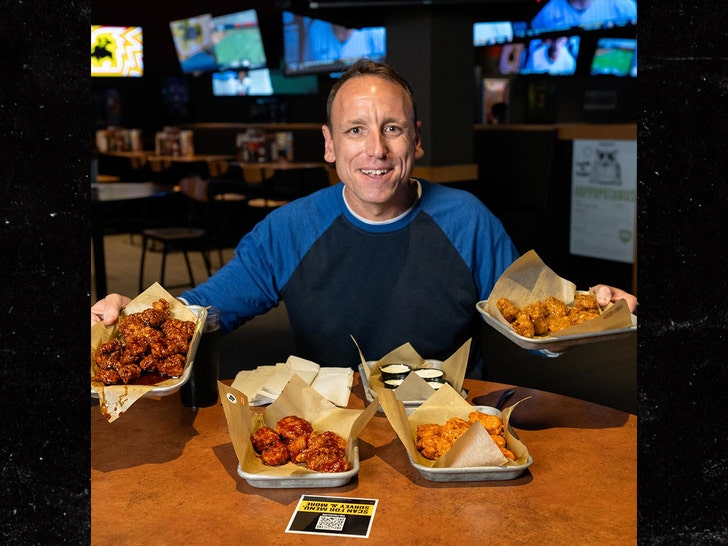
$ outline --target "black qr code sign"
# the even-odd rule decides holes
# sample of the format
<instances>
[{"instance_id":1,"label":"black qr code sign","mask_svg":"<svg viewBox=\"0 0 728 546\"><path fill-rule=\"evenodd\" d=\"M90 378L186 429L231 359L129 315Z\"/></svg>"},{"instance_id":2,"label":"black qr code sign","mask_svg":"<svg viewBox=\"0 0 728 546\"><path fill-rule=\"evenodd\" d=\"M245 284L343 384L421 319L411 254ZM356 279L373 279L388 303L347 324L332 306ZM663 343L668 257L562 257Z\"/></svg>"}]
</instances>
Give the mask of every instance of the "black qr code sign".
<instances>
[{"instance_id":1,"label":"black qr code sign","mask_svg":"<svg viewBox=\"0 0 728 546\"><path fill-rule=\"evenodd\" d=\"M329 514L321 514L319 517L315 527L318 530L334 531L339 532L343 530L346 520L346 516Z\"/></svg>"},{"instance_id":2,"label":"black qr code sign","mask_svg":"<svg viewBox=\"0 0 728 546\"><path fill-rule=\"evenodd\" d=\"M286 529L288 533L316 534L330 536L368 538L379 500L330 496L309 495L303 494L300 499Z\"/></svg>"}]
</instances>

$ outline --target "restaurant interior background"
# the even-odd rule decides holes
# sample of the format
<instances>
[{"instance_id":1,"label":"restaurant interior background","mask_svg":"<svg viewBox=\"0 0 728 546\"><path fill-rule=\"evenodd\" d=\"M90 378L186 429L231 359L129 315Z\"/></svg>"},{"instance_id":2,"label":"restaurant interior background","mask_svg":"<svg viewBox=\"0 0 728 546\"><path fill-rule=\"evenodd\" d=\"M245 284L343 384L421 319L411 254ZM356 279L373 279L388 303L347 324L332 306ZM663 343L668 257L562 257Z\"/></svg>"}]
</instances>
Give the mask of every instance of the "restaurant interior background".
<instances>
[{"instance_id":1,"label":"restaurant interior background","mask_svg":"<svg viewBox=\"0 0 728 546\"><path fill-rule=\"evenodd\" d=\"M267 67L280 78L284 75L283 11L357 28L377 26L386 27L386 58L413 83L423 124L424 158L418 163L429 178L461 187L475 194L501 219L521 253L533 249L557 273L584 289L599 281L636 291L636 251L633 263L576 255L569 249L573 143L575 139L637 140L637 70L623 75L592 74L591 64L600 38L636 40L636 25L629 23L607 28L571 28L567 34L580 43L575 72L570 75L502 73L501 58L513 43L526 43L533 36L518 36L520 23L531 20L544 3L536 0L470 0L440 1L406 0L318 2L320 9L311 9L304 0L220 0L208 5L179 0L152 11L148 2L137 0L116 3L91 0L92 25L140 26L143 33L143 75L139 77L92 77L91 146L96 131L111 126L141 129L144 149L155 149L154 135L168 125L193 130L195 152L210 154L236 154L236 134L256 124L293 130L295 161L322 161L323 143L319 127L325 118L326 95L335 80L329 72L285 77L286 91L270 96L216 96L213 92L213 72L183 73L169 26L171 22L208 13L217 16L255 9L264 44ZM473 24L480 22L509 22L517 34L504 41L477 46L474 40ZM506 83L507 112L496 124L485 104L484 79ZM307 79L304 94L292 94L296 78ZM634 338L624 352L627 360L637 359ZM562 31L542 34L541 38L566 34ZM311 77L317 91L311 95Z\"/></svg>"}]
</instances>

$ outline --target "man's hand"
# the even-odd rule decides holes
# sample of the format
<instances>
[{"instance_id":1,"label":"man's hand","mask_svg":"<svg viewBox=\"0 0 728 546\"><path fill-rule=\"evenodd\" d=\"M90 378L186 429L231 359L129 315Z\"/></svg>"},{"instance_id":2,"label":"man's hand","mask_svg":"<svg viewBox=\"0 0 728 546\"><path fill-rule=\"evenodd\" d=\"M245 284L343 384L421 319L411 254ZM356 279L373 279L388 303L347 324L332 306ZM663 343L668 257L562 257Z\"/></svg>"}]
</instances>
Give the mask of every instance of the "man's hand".
<instances>
[{"instance_id":1,"label":"man's hand","mask_svg":"<svg viewBox=\"0 0 728 546\"><path fill-rule=\"evenodd\" d=\"M589 289L595 294L598 304L603 307L612 302L616 302L621 299L625 300L629 308L631 313L634 313L638 304L637 298L633 295L623 290L610 286L602 284L598 284Z\"/></svg>"},{"instance_id":2,"label":"man's hand","mask_svg":"<svg viewBox=\"0 0 728 546\"><path fill-rule=\"evenodd\" d=\"M131 298L118 294L109 294L103 299L95 303L91 308L91 326L99 322L109 325L114 324L118 319L120 311L131 301Z\"/></svg>"}]
</instances>

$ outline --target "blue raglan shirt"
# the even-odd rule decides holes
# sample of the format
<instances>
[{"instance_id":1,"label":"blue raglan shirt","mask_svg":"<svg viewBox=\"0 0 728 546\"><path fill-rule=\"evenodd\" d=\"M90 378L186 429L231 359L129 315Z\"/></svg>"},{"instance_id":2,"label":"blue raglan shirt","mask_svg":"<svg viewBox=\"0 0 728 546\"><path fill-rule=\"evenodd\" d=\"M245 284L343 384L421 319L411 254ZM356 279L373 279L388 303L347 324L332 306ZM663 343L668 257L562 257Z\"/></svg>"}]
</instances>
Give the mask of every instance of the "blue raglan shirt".
<instances>
[{"instance_id":1,"label":"blue raglan shirt","mask_svg":"<svg viewBox=\"0 0 728 546\"><path fill-rule=\"evenodd\" d=\"M420 179L421 198L410 213L393 223L372 226L355 218L344 204L341 182L274 210L241 240L232 259L209 280L181 295L191 304L216 306L222 310L222 329L225 334L284 300L296 341L297 355L326 366L355 366L360 360L353 336L367 359L377 359L408 341L423 358L446 359L470 337L476 345L476 325L480 318L475 304L488 296L498 277L519 255L499 220L473 194Z\"/></svg>"}]
</instances>

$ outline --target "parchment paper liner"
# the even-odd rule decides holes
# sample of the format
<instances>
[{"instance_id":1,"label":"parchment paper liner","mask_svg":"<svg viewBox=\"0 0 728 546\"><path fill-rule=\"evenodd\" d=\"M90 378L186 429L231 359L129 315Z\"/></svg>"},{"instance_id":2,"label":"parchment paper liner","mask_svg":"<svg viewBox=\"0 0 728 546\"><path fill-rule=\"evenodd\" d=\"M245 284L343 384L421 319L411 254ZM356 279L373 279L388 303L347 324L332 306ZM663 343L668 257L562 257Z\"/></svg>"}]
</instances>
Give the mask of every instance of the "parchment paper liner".
<instances>
[{"instance_id":1,"label":"parchment paper liner","mask_svg":"<svg viewBox=\"0 0 728 546\"><path fill-rule=\"evenodd\" d=\"M452 417L458 417L467 421L469 413L476 410L452 388L447 383L408 416L403 403L397 399L392 391L383 391L380 398L380 403L391 425L410 456L417 464L433 468L463 468L505 466L520 466L527 463L529 454L527 448L514 433L509 424L510 416L516 406L529 398L525 398L500 412L503 421L507 446L516 456L515 462L504 457L497 446L483 426L479 423L475 423L459 438L455 442L447 454L434 461L421 455L415 446L417 425L430 423L443 424Z\"/></svg>"},{"instance_id":2,"label":"parchment paper liner","mask_svg":"<svg viewBox=\"0 0 728 546\"><path fill-rule=\"evenodd\" d=\"M168 379L152 385L112 385L108 386L98 381L91 381L91 387L98 393L100 411L110 423L114 421L130 408L133 403L151 391L163 387L173 387L182 381L182 377ZM205 323L206 310L198 317L182 303L169 294L162 286L156 282L131 301L120 313L120 318L139 312L151 307L153 303L162 298L170 303L170 317L197 322L196 329L188 351L185 372L192 365L195 351ZM119 336L118 323L108 327L102 323L98 323L91 327L91 379L95 376L98 367L94 361L94 357L100 345Z\"/></svg>"},{"instance_id":3,"label":"parchment paper liner","mask_svg":"<svg viewBox=\"0 0 728 546\"><path fill-rule=\"evenodd\" d=\"M411 344L407 343L390 352L370 367L361 351L359 352L370 389L380 396L383 391L394 392L396 398L403 401L420 400L425 400L437 392L427 382L415 373L410 373L397 389L387 389L381 380L381 367L393 363L406 363L413 369L429 367L425 359L418 354ZM467 366L471 342L470 338L452 355L442 363L444 378L457 392L461 392Z\"/></svg>"},{"instance_id":4,"label":"parchment paper liner","mask_svg":"<svg viewBox=\"0 0 728 546\"><path fill-rule=\"evenodd\" d=\"M322 396L298 376L293 375L278 398L261 413L251 411L247 398L243 393L218 381L218 387L232 442L242 470L247 473L271 476L287 477L299 475L307 475L315 473L299 464L289 463L279 466L265 466L257 456L250 440L250 435L261 426L266 425L275 428L277 421L286 416L293 415L309 420L315 432L333 431L347 440L346 456L348 461L352 461L353 443L378 408L378 403L376 399L363 410L340 408Z\"/></svg>"},{"instance_id":5,"label":"parchment paper liner","mask_svg":"<svg viewBox=\"0 0 728 546\"><path fill-rule=\"evenodd\" d=\"M496 283L487 299L485 311L509 327L511 326L495 305L499 299L504 297L520 307L539 301L543 301L550 296L558 298L568 305L572 304L577 291L574 283L560 277L543 262L534 250L530 250L509 266ZM625 300L619 300L597 317L584 323L569 327L547 336L538 336L533 339L557 338L562 336L632 327L631 313Z\"/></svg>"}]
</instances>

